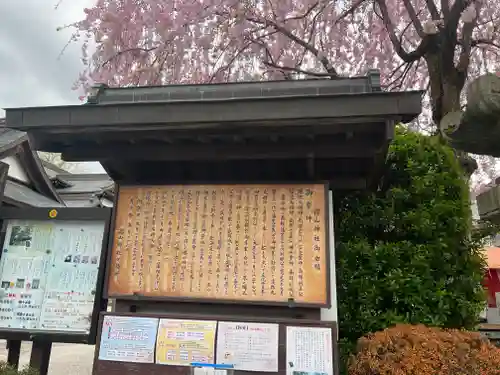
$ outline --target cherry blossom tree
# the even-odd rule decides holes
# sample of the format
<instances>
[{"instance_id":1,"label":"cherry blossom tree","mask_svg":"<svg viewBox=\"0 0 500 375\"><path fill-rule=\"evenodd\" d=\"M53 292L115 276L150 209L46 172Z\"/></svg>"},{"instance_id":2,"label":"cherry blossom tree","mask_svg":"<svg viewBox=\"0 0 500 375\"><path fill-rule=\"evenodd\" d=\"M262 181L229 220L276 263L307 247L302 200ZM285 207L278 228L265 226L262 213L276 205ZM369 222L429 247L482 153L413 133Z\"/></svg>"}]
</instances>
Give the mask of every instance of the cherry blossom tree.
<instances>
[{"instance_id":1,"label":"cherry blossom tree","mask_svg":"<svg viewBox=\"0 0 500 375\"><path fill-rule=\"evenodd\" d=\"M428 115L423 128L439 123L446 113L459 110L463 104L463 93L469 79L496 69L500 60L500 6L492 0L126 0L97 0L95 6L85 10L86 18L72 26L76 28L75 38L83 38L83 62L85 67L75 87L86 89L95 81L113 86L222 82L248 80L297 79L306 77L337 78L342 76L363 74L370 68L380 69L386 90L413 89L428 89ZM89 46L97 48L89 55ZM494 174L490 169L486 174Z\"/></svg>"}]
</instances>

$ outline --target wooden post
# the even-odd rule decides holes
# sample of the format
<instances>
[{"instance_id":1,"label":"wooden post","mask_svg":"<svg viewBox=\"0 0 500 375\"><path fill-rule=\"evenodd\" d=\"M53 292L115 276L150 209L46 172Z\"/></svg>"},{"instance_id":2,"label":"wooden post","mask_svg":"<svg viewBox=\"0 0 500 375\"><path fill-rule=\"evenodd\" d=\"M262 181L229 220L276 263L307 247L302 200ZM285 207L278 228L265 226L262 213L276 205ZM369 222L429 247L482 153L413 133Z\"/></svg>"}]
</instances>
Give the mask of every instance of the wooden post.
<instances>
[{"instance_id":1,"label":"wooden post","mask_svg":"<svg viewBox=\"0 0 500 375\"><path fill-rule=\"evenodd\" d=\"M18 340L8 340L7 342L8 350L7 363L12 367L18 370L20 357L21 347L22 341Z\"/></svg>"},{"instance_id":2,"label":"wooden post","mask_svg":"<svg viewBox=\"0 0 500 375\"><path fill-rule=\"evenodd\" d=\"M19 364L21 345L22 342L19 340L6 340L6 348L8 351L7 363L11 366L17 369ZM3 162L0 162L0 206L2 205L3 201L5 187L8 176L9 165Z\"/></svg>"},{"instance_id":3,"label":"wooden post","mask_svg":"<svg viewBox=\"0 0 500 375\"><path fill-rule=\"evenodd\" d=\"M39 371L39 375L47 375L49 366L52 344L52 342L46 341L37 341L33 341L31 354L30 359L30 367L34 368Z\"/></svg>"}]
</instances>

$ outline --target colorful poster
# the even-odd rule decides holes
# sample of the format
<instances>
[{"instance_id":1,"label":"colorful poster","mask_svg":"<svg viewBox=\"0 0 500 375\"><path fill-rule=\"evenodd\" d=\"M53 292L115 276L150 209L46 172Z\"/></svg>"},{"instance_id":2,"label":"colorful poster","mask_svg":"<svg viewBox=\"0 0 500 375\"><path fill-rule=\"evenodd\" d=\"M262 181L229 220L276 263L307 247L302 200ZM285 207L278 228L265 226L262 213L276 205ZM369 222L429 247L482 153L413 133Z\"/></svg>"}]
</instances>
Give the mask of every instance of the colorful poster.
<instances>
[{"instance_id":1,"label":"colorful poster","mask_svg":"<svg viewBox=\"0 0 500 375\"><path fill-rule=\"evenodd\" d=\"M333 375L333 355L332 332L330 328L304 327L287 327L286 338L286 353L287 375Z\"/></svg>"},{"instance_id":2,"label":"colorful poster","mask_svg":"<svg viewBox=\"0 0 500 375\"><path fill-rule=\"evenodd\" d=\"M67 222L55 221L51 222L18 220L12 220L8 223L0 261L0 328L12 328L69 331L87 333L90 328L90 317L93 310L104 231L104 222L73 221Z\"/></svg>"},{"instance_id":3,"label":"colorful poster","mask_svg":"<svg viewBox=\"0 0 500 375\"><path fill-rule=\"evenodd\" d=\"M234 370L266 372L278 372L278 358L279 328L279 324L255 323L229 322L218 322L217 349L217 364L224 364L233 365Z\"/></svg>"},{"instance_id":4,"label":"colorful poster","mask_svg":"<svg viewBox=\"0 0 500 375\"><path fill-rule=\"evenodd\" d=\"M188 320L166 319L160 319L158 331L156 354L156 363L160 364L169 365L189 366L193 363L200 363L213 364L215 351L215 337L217 326L217 321L200 321Z\"/></svg>"},{"instance_id":5,"label":"colorful poster","mask_svg":"<svg viewBox=\"0 0 500 375\"><path fill-rule=\"evenodd\" d=\"M155 345L159 318L112 316L104 316L99 351L99 360L144 363L154 363L154 357Z\"/></svg>"}]
</instances>

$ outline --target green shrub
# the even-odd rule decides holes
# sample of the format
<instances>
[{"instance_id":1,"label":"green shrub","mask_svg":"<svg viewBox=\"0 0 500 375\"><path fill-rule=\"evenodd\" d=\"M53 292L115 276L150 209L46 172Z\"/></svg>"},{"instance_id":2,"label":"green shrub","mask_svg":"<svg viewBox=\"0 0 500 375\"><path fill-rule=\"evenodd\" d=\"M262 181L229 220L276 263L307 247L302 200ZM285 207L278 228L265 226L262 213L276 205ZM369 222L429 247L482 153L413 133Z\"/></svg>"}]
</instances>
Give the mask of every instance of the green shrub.
<instances>
[{"instance_id":1,"label":"green shrub","mask_svg":"<svg viewBox=\"0 0 500 375\"><path fill-rule=\"evenodd\" d=\"M375 193L360 193L336 198L336 238L337 278L340 334L343 339L342 344L346 353L356 343L357 339L371 332L379 331L398 323L421 323L433 326L453 328L473 328L477 321L479 312L484 308L484 293L481 285L484 269L484 263L480 254L481 243L475 236L471 236L471 214L468 187L460 167L451 149L428 136L397 129L396 136L390 147L384 173L379 187Z\"/></svg>"},{"instance_id":2,"label":"green shrub","mask_svg":"<svg viewBox=\"0 0 500 375\"><path fill-rule=\"evenodd\" d=\"M0 362L0 375L38 375L38 371L35 370L27 367L18 370L10 366L5 362Z\"/></svg>"}]
</instances>

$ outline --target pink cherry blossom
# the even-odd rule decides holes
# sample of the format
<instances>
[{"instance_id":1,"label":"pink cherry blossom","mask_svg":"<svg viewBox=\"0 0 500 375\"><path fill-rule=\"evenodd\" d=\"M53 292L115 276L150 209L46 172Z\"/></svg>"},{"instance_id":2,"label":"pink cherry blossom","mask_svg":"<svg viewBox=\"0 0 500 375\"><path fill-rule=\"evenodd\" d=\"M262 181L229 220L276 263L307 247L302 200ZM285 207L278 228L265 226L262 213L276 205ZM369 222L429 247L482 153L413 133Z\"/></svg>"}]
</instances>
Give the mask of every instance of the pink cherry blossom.
<instances>
[{"instance_id":1,"label":"pink cherry blossom","mask_svg":"<svg viewBox=\"0 0 500 375\"><path fill-rule=\"evenodd\" d=\"M449 42L453 43L451 57L459 75L467 78L459 88L462 93L467 81L485 72L498 70L500 60L500 7L497 1L488 0L97 0L94 7L85 9L85 18L74 25L77 36L84 39L82 58L85 68L75 86L86 91L95 82L116 86L220 82L249 80L298 79L311 76L326 77L361 75L373 68L381 70L384 87L390 90L429 88L428 58L431 52L424 44L428 41L439 48ZM444 115L446 110L439 110L441 95L432 95L425 100L430 106L424 111L427 115L419 120L420 127L427 128ZM450 74L450 67L441 67L441 75ZM98 48L91 54L86 50L96 44ZM491 165L483 171L486 175L492 174Z\"/></svg>"}]
</instances>

